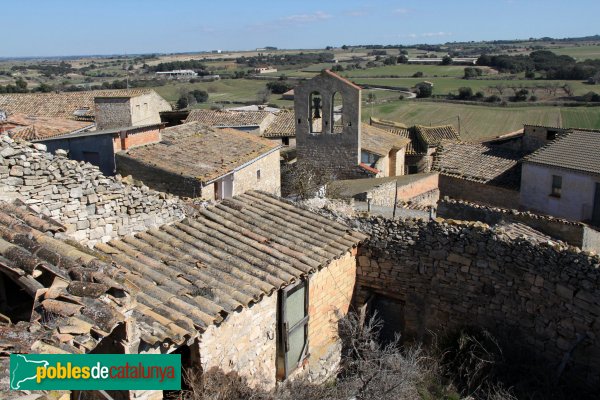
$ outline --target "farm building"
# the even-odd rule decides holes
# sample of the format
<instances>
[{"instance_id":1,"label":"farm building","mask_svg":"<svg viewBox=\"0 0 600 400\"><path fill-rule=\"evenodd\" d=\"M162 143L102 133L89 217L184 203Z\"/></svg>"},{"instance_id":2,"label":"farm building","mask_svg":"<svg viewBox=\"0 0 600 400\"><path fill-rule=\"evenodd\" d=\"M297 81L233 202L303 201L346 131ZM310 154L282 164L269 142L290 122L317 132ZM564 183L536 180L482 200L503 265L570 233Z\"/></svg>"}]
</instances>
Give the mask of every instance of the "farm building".
<instances>
[{"instance_id":1,"label":"farm building","mask_svg":"<svg viewBox=\"0 0 600 400\"><path fill-rule=\"evenodd\" d=\"M571 130L527 157L523 161L521 180L521 186L520 205L526 209L577 221L587 221L596 226L600 226L600 159L598 152L600 145L600 132L588 130Z\"/></svg>"},{"instance_id":2,"label":"farm building","mask_svg":"<svg viewBox=\"0 0 600 400\"><path fill-rule=\"evenodd\" d=\"M335 370L341 351L337 320L348 312L356 278L356 246L367 237L342 225L263 193L249 192L202 211L199 216L96 246L95 252L84 251L56 238L65 228L49 219L43 219L21 204L0 203L0 237L2 257L0 261L0 293L9 294L0 305L3 314L21 323L11 330L20 332L18 336L3 336L0 352L79 353L180 353L184 366L203 371L235 372L253 387L273 388L276 382L304 372L316 380L322 380ZM108 392L119 399L134 397L140 400L161 399L162 392L137 390L128 394ZM49 312L56 316L42 324L43 314ZM0 361L6 368L8 360L5 356Z\"/></svg>"},{"instance_id":3,"label":"farm building","mask_svg":"<svg viewBox=\"0 0 600 400\"><path fill-rule=\"evenodd\" d=\"M249 133L233 129L211 128L198 122L190 122L166 129L161 132L162 138L159 142L125 150L116 154L117 171L125 176L130 175L155 189L187 197L219 200L237 195L253 189L280 195L280 145L274 142Z\"/></svg>"}]
</instances>

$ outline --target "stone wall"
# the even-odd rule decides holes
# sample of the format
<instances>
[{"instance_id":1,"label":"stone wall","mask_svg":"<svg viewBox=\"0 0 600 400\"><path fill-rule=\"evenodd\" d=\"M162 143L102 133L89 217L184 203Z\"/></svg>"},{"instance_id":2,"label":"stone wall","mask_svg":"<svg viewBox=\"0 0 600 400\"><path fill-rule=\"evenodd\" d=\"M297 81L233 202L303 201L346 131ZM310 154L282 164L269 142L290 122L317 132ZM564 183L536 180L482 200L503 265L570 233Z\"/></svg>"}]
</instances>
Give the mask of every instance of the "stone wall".
<instances>
[{"instance_id":1,"label":"stone wall","mask_svg":"<svg viewBox=\"0 0 600 400\"><path fill-rule=\"evenodd\" d=\"M130 103L130 98L122 97L95 97L95 120L97 129L101 130L132 126L132 119Z\"/></svg>"},{"instance_id":2,"label":"stone wall","mask_svg":"<svg viewBox=\"0 0 600 400\"><path fill-rule=\"evenodd\" d=\"M66 227L66 234L76 240L91 246L100 241L104 242L117 237L130 234L177 220L182 219L185 215L183 203L177 198L151 190L145 186L126 185L119 177L105 177L97 167L87 163L70 160L59 149L56 155L46 152L44 145L12 140L7 136L0 136L0 197L7 199L19 198L36 211L54 219Z\"/></svg>"},{"instance_id":3,"label":"stone wall","mask_svg":"<svg viewBox=\"0 0 600 400\"><path fill-rule=\"evenodd\" d=\"M491 185L475 182L463 179L440 174L439 181L440 197L448 196L452 198L459 199L506 208L517 209L519 206L519 191Z\"/></svg>"},{"instance_id":4,"label":"stone wall","mask_svg":"<svg viewBox=\"0 0 600 400\"><path fill-rule=\"evenodd\" d=\"M203 370L207 371L211 368L215 367L226 373L234 371L248 380L248 384L253 387L260 386L269 389L274 388L276 383L276 351L277 291L270 296L266 296L259 302L250 307L238 312L231 313L220 325L210 325L200 338L200 358Z\"/></svg>"},{"instance_id":5,"label":"stone wall","mask_svg":"<svg viewBox=\"0 0 600 400\"><path fill-rule=\"evenodd\" d=\"M575 222L551 216L481 205L463 201L449 200L443 200L438 203L437 215L441 218L462 220L479 221L492 225L502 222L513 222L525 224L547 235L583 249L600 253L600 233L584 223Z\"/></svg>"},{"instance_id":6,"label":"stone wall","mask_svg":"<svg viewBox=\"0 0 600 400\"><path fill-rule=\"evenodd\" d=\"M261 158L239 170L234 173L234 195L242 194L250 190L259 190L279 196L281 192L280 155L280 151L275 151ZM257 178L257 171L260 171L260 179Z\"/></svg>"},{"instance_id":7,"label":"stone wall","mask_svg":"<svg viewBox=\"0 0 600 400\"><path fill-rule=\"evenodd\" d=\"M329 72L323 72L311 80L304 81L294 89L295 95L296 146L298 158L298 163L313 166L328 175L334 176L338 179L348 179L356 177L356 166L360 163L361 145L361 92L359 88ZM321 120L322 132L318 133L314 132L311 126L312 117L310 111L311 94L316 92L322 96ZM336 94L342 97L343 101L342 117L343 125L341 133L332 133L335 122L333 118L333 99Z\"/></svg>"},{"instance_id":8,"label":"stone wall","mask_svg":"<svg viewBox=\"0 0 600 400\"><path fill-rule=\"evenodd\" d=\"M429 331L437 332L455 329L466 325L485 327L496 333L510 332L533 352L546 358L550 366L557 367L564 360L568 360L565 373L576 374L592 386L600 387L600 277L600 258L565 245L536 245L526 240L513 240L493 232L483 223L447 223L442 220L427 222L413 220L397 221L374 219L359 222L363 229L373 236L359 251L355 302L360 305L373 294L396 300L403 306L397 316L404 326L404 334L415 337L425 337Z\"/></svg>"}]
</instances>

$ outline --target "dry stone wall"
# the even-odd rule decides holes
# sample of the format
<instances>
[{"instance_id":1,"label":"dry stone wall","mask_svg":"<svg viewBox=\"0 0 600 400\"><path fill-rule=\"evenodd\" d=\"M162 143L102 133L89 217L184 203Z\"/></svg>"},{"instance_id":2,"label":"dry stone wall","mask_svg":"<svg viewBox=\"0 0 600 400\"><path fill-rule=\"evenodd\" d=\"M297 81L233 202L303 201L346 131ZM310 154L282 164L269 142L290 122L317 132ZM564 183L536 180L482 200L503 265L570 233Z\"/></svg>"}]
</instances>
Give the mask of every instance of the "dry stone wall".
<instances>
[{"instance_id":1,"label":"dry stone wall","mask_svg":"<svg viewBox=\"0 0 600 400\"><path fill-rule=\"evenodd\" d=\"M404 325L404 333L414 337L423 337L431 330L438 332L465 326L485 327L497 333L514 332L530 350L548 359L549 364L558 368L562 361L567 360L565 372L575 374L594 387L600 386L600 257L567 245L537 245L525 239L510 240L507 236L491 231L486 224L439 221L395 220L372 219L354 222L373 237L359 249L355 301L360 305L373 294L396 300L403 307L398 316Z\"/></svg>"},{"instance_id":2,"label":"dry stone wall","mask_svg":"<svg viewBox=\"0 0 600 400\"><path fill-rule=\"evenodd\" d=\"M58 150L56 155L47 152L44 145L14 140L5 135L0 137L0 197L7 200L19 198L37 212L54 219L64 225L68 236L80 242L91 246L100 241L104 242L117 237L141 231L180 219L185 216L185 206L178 198L151 190L147 187L125 184L120 177L105 177L97 167L87 163L69 160L63 151Z\"/></svg>"}]
</instances>

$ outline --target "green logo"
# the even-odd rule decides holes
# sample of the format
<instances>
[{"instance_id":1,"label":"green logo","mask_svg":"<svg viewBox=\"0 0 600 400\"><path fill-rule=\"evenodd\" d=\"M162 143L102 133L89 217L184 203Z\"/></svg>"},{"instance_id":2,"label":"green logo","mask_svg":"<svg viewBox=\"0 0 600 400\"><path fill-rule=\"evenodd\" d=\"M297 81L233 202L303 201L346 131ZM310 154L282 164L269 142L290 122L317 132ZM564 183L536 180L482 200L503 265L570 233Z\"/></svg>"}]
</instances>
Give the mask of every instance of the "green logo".
<instances>
[{"instance_id":1,"label":"green logo","mask_svg":"<svg viewBox=\"0 0 600 400\"><path fill-rule=\"evenodd\" d=\"M175 390L181 389L181 356L177 354L163 355L159 354L42 354L10 354L10 389L15 390Z\"/></svg>"}]
</instances>

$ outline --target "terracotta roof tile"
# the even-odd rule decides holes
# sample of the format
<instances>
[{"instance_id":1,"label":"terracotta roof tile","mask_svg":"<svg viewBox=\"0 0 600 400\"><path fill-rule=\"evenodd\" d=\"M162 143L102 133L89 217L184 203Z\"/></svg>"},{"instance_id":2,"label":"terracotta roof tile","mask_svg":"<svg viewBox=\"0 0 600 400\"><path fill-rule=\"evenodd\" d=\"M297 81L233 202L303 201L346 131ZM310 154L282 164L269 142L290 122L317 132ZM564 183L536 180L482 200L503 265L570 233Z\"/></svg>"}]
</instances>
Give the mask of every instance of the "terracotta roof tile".
<instances>
[{"instance_id":1,"label":"terracotta roof tile","mask_svg":"<svg viewBox=\"0 0 600 400\"><path fill-rule=\"evenodd\" d=\"M14 125L14 127L3 130L12 138L16 138L31 141L43 139L71 133L71 132L93 127L95 125L87 121L78 121L64 118L42 117L35 117L22 114L14 114L9 117L6 122L0 122L0 131L3 125Z\"/></svg>"},{"instance_id":2,"label":"terracotta roof tile","mask_svg":"<svg viewBox=\"0 0 600 400\"><path fill-rule=\"evenodd\" d=\"M574 130L553 141L525 158L524 162L555 167L578 171L590 174L600 174L600 131L586 130Z\"/></svg>"},{"instance_id":3,"label":"terracotta roof tile","mask_svg":"<svg viewBox=\"0 0 600 400\"><path fill-rule=\"evenodd\" d=\"M435 158L433 169L441 174L477 182L513 188L518 188L520 180L520 166L519 161L522 157L522 153L480 144L458 143L447 143L438 148Z\"/></svg>"},{"instance_id":4,"label":"terracotta roof tile","mask_svg":"<svg viewBox=\"0 0 600 400\"><path fill-rule=\"evenodd\" d=\"M343 255L367 237L341 224L296 207L285 201L260 192L248 192L224 201L216 206L201 210L199 216L130 237L97 245L97 249L109 256L122 268L139 277L135 283L148 298L142 298L141 302L155 308L162 303L175 304L180 312L189 314L198 330L214 322L222 321L224 315L258 302L265 296L328 265L331 261ZM165 286L169 282L177 283L176 287Z\"/></svg>"},{"instance_id":5,"label":"terracotta roof tile","mask_svg":"<svg viewBox=\"0 0 600 400\"><path fill-rule=\"evenodd\" d=\"M410 143L410 139L400 136L379 128L363 123L361 129L361 147L362 149L381 156L387 156L392 149L402 149Z\"/></svg>"},{"instance_id":6,"label":"terracotta roof tile","mask_svg":"<svg viewBox=\"0 0 600 400\"><path fill-rule=\"evenodd\" d=\"M266 153L277 149L279 145L270 140L262 138L252 134L233 129L226 129L212 128L197 122L191 122L162 130L162 142L138 147L127 151L125 156L156 168L197 179L203 182L208 182L226 174Z\"/></svg>"},{"instance_id":7,"label":"terracotta roof tile","mask_svg":"<svg viewBox=\"0 0 600 400\"><path fill-rule=\"evenodd\" d=\"M121 90L99 90L75 92L47 93L5 94L0 94L0 110L6 111L10 114L21 114L51 117L74 118L74 111L88 108L92 114L94 109L94 97L135 97L141 95L155 92L150 89L123 89Z\"/></svg>"},{"instance_id":8,"label":"terracotta roof tile","mask_svg":"<svg viewBox=\"0 0 600 400\"><path fill-rule=\"evenodd\" d=\"M265 137L295 137L296 134L295 129L295 115L294 111L287 110L283 110L276 114L274 120L266 129L262 136Z\"/></svg>"},{"instance_id":9,"label":"terracotta roof tile","mask_svg":"<svg viewBox=\"0 0 600 400\"><path fill-rule=\"evenodd\" d=\"M413 128L416 130L418 136L430 147L436 147L442 143L442 141L452 141L456 142L459 141L459 136L458 134L452 125L447 125L431 127L419 125L417 125Z\"/></svg>"},{"instance_id":10,"label":"terracotta roof tile","mask_svg":"<svg viewBox=\"0 0 600 400\"><path fill-rule=\"evenodd\" d=\"M268 111L243 111L215 110L196 109L191 110L185 122L199 122L205 125L216 127L234 127L257 126L263 123L268 118L272 118L272 113Z\"/></svg>"}]
</instances>

